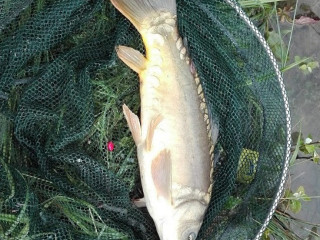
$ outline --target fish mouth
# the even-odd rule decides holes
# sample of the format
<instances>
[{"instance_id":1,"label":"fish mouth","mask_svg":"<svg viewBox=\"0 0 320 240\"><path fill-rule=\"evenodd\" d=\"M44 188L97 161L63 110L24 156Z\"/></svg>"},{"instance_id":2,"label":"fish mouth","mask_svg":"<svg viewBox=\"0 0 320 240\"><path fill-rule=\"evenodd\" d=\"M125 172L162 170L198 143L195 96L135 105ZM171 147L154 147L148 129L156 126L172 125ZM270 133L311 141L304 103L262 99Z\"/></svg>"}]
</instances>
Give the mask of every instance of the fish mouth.
<instances>
[{"instance_id":1,"label":"fish mouth","mask_svg":"<svg viewBox=\"0 0 320 240\"><path fill-rule=\"evenodd\" d=\"M179 240L183 240L196 239L202 223L202 221L197 221L193 220L183 221L182 222L176 221L173 222L171 218L169 222L164 222L161 229L156 228L158 232L161 240L174 240L172 239Z\"/></svg>"},{"instance_id":2,"label":"fish mouth","mask_svg":"<svg viewBox=\"0 0 320 240\"><path fill-rule=\"evenodd\" d=\"M156 223L157 231L159 235L161 240L173 240L171 239L180 240L184 240L195 239L201 227L207 206L207 204L199 202L198 199L185 199L182 201L175 207L171 210L171 214L167 215L163 218L159 219Z\"/></svg>"},{"instance_id":3,"label":"fish mouth","mask_svg":"<svg viewBox=\"0 0 320 240\"><path fill-rule=\"evenodd\" d=\"M194 224L196 223L193 221L189 223L189 226L186 222L182 229L178 229L180 230L182 234L181 235L181 239L184 240L195 240L201 227L202 221L198 224Z\"/></svg>"}]
</instances>

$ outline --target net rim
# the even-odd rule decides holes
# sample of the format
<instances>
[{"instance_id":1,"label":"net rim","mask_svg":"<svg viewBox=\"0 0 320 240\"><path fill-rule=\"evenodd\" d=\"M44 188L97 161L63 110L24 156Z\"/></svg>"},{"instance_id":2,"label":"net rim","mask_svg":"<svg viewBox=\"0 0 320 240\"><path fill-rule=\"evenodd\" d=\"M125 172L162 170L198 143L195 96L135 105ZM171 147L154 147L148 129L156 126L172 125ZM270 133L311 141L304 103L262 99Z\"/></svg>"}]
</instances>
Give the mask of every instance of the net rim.
<instances>
[{"instance_id":1,"label":"net rim","mask_svg":"<svg viewBox=\"0 0 320 240\"><path fill-rule=\"evenodd\" d=\"M286 130L287 137L286 152L285 159L281 176L281 180L275 198L271 207L269 213L256 236L255 236L254 240L259 240L266 229L276 209L281 197L284 190L284 185L286 181L287 176L289 167L290 156L291 140L291 120L288 99L283 81L282 75L280 71L275 58L270 48L265 39L257 28L244 12L240 6L233 0L225 0L225 2L229 4L232 8L234 8L239 15L241 19L245 21L245 22L254 33L266 51L272 63L277 76L278 81L280 85L282 95L284 103L286 118L286 122L287 132Z\"/></svg>"}]
</instances>

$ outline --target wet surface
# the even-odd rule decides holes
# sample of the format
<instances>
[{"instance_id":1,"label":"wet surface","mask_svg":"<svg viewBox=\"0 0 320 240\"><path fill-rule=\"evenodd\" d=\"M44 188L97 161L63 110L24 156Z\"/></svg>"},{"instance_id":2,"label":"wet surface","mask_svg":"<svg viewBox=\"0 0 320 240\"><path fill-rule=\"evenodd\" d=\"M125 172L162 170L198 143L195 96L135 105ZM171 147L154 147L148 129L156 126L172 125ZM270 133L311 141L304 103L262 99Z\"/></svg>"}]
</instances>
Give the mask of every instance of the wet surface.
<instances>
[{"instance_id":1,"label":"wet surface","mask_svg":"<svg viewBox=\"0 0 320 240\"><path fill-rule=\"evenodd\" d=\"M284 75L284 80L286 87L290 104L293 131L299 131L300 127L305 138L308 134L312 134L314 140L320 140L320 72L319 68L314 69L311 74L304 74L300 69L296 68L286 72ZM317 23L305 25L295 25L290 50L290 59L289 63L293 62L294 56L307 57L311 57L316 61L320 61L320 20ZM295 191L300 185L304 186L306 193L310 196L320 196L320 165L312 162L306 162L292 167L292 190ZM320 224L320 199L316 198L309 202L303 202L302 207L302 211L294 216L309 222ZM297 15L305 13L305 7L309 8L315 16L320 16L320 0L299 0ZM287 29L291 28L290 24L283 25L283 29ZM318 228L318 235L320 232L320 228Z\"/></svg>"}]
</instances>

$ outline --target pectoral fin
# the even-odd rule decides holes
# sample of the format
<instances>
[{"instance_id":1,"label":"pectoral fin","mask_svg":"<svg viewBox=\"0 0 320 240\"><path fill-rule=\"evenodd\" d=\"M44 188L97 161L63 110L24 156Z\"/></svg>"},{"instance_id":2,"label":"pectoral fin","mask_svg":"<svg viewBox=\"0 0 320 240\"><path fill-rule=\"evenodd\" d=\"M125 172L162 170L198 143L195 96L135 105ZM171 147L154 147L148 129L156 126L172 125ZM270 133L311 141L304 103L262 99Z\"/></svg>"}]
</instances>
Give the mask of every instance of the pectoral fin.
<instances>
[{"instance_id":1,"label":"pectoral fin","mask_svg":"<svg viewBox=\"0 0 320 240\"><path fill-rule=\"evenodd\" d=\"M137 73L139 74L139 73L145 69L146 65L146 58L138 51L132 48L124 46L118 46L116 49L118 57L129 67Z\"/></svg>"},{"instance_id":2,"label":"pectoral fin","mask_svg":"<svg viewBox=\"0 0 320 240\"><path fill-rule=\"evenodd\" d=\"M131 132L136 145L137 145L140 143L141 139L141 127L139 119L137 115L135 115L124 103L123 108L123 112L127 121L129 128Z\"/></svg>"},{"instance_id":3,"label":"pectoral fin","mask_svg":"<svg viewBox=\"0 0 320 240\"><path fill-rule=\"evenodd\" d=\"M152 178L157 191L158 197L162 197L170 202L171 202L171 185L172 167L171 162L170 153L166 148L159 153L155 159L153 159L151 167Z\"/></svg>"}]
</instances>

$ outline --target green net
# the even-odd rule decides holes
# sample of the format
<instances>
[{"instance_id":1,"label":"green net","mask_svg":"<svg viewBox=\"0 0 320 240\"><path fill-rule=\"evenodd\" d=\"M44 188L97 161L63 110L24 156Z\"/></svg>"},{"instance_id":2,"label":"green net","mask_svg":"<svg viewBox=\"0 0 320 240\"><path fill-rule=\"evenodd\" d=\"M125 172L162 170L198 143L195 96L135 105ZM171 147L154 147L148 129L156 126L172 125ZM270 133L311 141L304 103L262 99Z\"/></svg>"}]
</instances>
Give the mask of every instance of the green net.
<instances>
[{"instance_id":1,"label":"green net","mask_svg":"<svg viewBox=\"0 0 320 240\"><path fill-rule=\"evenodd\" d=\"M115 45L131 46L143 52L143 45L139 35L132 25L106 1L98 0L0 0L0 183L0 239L158 239L153 221L146 210L135 207L132 200L143 196L139 175L135 146L122 113L122 104L126 103L134 112L139 112L139 84L137 76L118 59L115 52ZM288 105L282 80L274 59L262 36L244 14L234 0L178 0L178 24L180 34L187 39L189 52L199 74L209 108L215 121L219 123L219 136L215 151L214 163L215 167L212 197L198 239L252 239L260 237L272 215L279 200L284 184L288 160L290 123ZM110 149L108 143L115 146L115 150Z\"/></svg>"}]
</instances>

